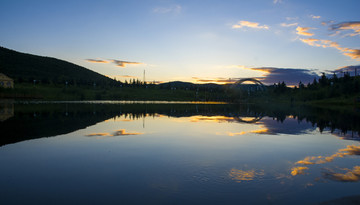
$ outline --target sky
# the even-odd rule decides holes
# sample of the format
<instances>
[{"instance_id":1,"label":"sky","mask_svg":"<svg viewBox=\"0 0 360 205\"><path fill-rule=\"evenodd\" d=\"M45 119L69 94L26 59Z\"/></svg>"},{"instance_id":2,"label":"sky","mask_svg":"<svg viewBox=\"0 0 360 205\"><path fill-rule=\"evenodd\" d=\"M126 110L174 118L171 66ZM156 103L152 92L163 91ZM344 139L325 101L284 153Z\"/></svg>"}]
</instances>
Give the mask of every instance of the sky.
<instances>
[{"instance_id":1,"label":"sky","mask_svg":"<svg viewBox=\"0 0 360 205\"><path fill-rule=\"evenodd\" d=\"M54 1L44 0L0 0L0 46L27 53L58 58L80 65L99 73L122 81L134 78L143 79L144 69L146 74L146 81L164 82L171 81L185 81L197 83L205 83L209 82L224 83L244 78L256 78L268 85L282 80L289 84L297 84L300 80L304 83L311 81L323 72L327 73L354 68L360 65L360 16L358 10L360 4L359 0L235 0L118 0L91 1L69 0Z\"/></svg>"}]
</instances>

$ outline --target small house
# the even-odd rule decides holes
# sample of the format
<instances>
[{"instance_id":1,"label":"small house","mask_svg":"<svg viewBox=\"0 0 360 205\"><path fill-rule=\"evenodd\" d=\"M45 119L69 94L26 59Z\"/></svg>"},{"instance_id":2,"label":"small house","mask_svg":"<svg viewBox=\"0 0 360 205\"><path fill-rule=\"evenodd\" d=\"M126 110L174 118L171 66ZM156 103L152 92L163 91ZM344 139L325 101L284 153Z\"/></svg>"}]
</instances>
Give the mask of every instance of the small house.
<instances>
[{"instance_id":1,"label":"small house","mask_svg":"<svg viewBox=\"0 0 360 205\"><path fill-rule=\"evenodd\" d=\"M5 75L1 73L0 74L0 87L7 88L14 88L14 83L13 79L12 79Z\"/></svg>"}]
</instances>

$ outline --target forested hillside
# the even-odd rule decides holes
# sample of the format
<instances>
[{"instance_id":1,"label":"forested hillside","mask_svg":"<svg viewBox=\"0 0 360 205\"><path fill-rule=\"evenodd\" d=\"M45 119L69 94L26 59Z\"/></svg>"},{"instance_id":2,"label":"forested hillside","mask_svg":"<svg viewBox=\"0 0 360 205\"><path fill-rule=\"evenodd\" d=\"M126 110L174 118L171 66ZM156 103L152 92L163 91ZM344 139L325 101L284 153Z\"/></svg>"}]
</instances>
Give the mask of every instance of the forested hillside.
<instances>
[{"instance_id":1,"label":"forested hillside","mask_svg":"<svg viewBox=\"0 0 360 205\"><path fill-rule=\"evenodd\" d=\"M14 51L0 46L0 72L5 74L14 79L18 83L27 82L31 83L52 84L86 85L93 85L94 83L97 85L108 85L117 83L116 81L105 76L85 68L66 61L50 57L45 57Z\"/></svg>"}]
</instances>

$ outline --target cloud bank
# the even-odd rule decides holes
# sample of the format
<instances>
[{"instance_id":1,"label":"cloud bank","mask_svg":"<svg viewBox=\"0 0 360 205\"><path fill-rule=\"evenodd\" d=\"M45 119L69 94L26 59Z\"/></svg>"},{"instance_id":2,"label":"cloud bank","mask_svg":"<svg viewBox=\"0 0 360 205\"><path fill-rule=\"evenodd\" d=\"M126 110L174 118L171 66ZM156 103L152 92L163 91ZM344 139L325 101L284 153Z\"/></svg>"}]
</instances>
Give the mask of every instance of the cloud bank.
<instances>
[{"instance_id":1,"label":"cloud bank","mask_svg":"<svg viewBox=\"0 0 360 205\"><path fill-rule=\"evenodd\" d=\"M290 68L265 67L261 67L257 68L249 68L252 70L265 72L265 76L256 78L265 84L272 84L284 81L287 85L298 85L300 81L305 84L313 81L314 79L315 78L320 77L314 71L306 69Z\"/></svg>"}]
</instances>

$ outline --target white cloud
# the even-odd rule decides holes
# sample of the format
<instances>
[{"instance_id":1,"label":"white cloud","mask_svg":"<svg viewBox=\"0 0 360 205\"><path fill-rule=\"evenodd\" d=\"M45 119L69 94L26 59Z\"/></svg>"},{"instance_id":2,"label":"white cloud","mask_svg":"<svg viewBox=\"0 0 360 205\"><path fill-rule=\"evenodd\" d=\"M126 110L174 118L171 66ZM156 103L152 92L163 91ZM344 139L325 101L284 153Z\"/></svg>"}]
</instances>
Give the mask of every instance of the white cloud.
<instances>
[{"instance_id":1,"label":"white cloud","mask_svg":"<svg viewBox=\"0 0 360 205\"><path fill-rule=\"evenodd\" d=\"M284 23L279 24L283 27L287 27L298 26L298 23L288 23L290 24Z\"/></svg>"},{"instance_id":2,"label":"white cloud","mask_svg":"<svg viewBox=\"0 0 360 205\"><path fill-rule=\"evenodd\" d=\"M320 19L322 17L320 16L310 15L311 18L316 19Z\"/></svg>"}]
</instances>

